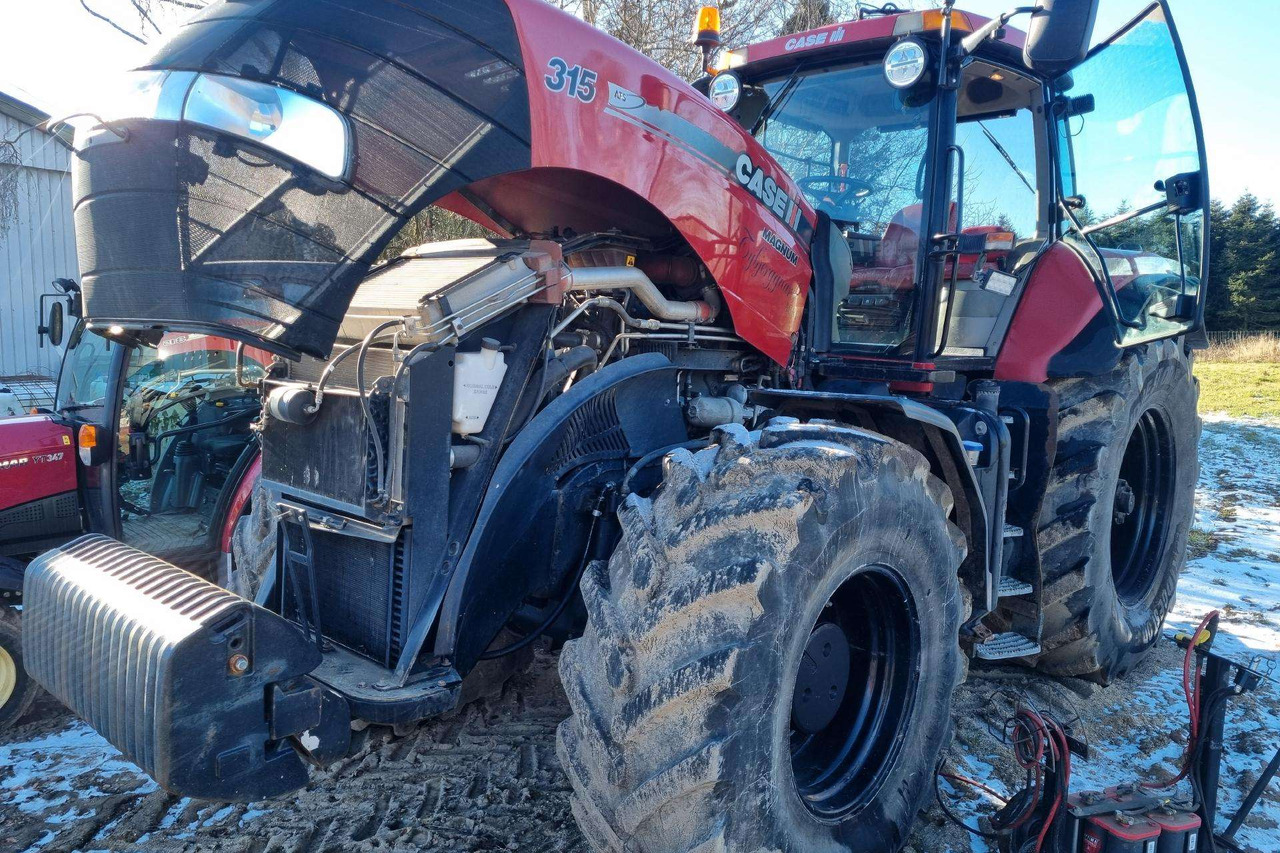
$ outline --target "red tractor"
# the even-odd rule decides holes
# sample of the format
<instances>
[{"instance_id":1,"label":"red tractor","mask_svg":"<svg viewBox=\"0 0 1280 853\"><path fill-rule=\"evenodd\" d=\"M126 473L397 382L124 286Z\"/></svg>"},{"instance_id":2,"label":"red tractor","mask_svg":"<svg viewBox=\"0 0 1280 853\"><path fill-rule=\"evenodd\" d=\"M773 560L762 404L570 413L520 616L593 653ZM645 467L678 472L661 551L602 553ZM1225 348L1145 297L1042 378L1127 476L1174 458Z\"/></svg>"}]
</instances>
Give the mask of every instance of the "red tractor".
<instances>
[{"instance_id":1,"label":"red tractor","mask_svg":"<svg viewBox=\"0 0 1280 853\"><path fill-rule=\"evenodd\" d=\"M38 554L93 530L180 563L207 578L225 581L234 526L248 506L260 462L249 425L261 410L256 387L272 357L265 351L210 335L168 333L151 345L127 346L86 330L82 321L71 329L53 408L0 421L0 731L17 720L35 697L35 684L23 671L19 623L26 562ZM59 280L62 295L50 305L49 321L39 330L61 345L64 312L79 316L79 292L73 281Z\"/></svg>"},{"instance_id":2,"label":"red tractor","mask_svg":"<svg viewBox=\"0 0 1280 853\"><path fill-rule=\"evenodd\" d=\"M1193 350L1202 343L1209 196L1198 110L1177 34L1163 1L1089 52L1096 2L1041 0L1025 33L954 9L876 13L727 53L724 70L693 85L541 0L215 3L134 75L129 96L80 142L74 171L86 318L110 340L143 347L171 333L217 334L279 355L261 382L261 485L233 552L231 592L129 545L90 535L42 555L26 569L26 665L33 676L172 792L235 801L280 795L306 783L309 767L345 754L352 719L395 725L455 708L479 673L546 636L563 645L559 670L574 714L559 730L559 752L583 833L596 850L895 850L905 843L951 729L951 696L971 660L1003 659L1105 682L1125 674L1157 639L1184 560L1198 462ZM373 267L403 223L432 203L485 225L494 237L429 245Z\"/></svg>"}]
</instances>

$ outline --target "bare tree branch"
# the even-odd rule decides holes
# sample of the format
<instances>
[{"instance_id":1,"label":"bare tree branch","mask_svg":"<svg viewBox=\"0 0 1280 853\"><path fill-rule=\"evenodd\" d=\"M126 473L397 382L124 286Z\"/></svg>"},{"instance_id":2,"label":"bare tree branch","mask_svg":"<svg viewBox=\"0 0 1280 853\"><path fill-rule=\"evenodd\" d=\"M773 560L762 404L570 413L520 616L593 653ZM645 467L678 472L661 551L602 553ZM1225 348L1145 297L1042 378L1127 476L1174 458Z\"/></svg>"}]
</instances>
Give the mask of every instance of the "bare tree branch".
<instances>
[{"instance_id":1,"label":"bare tree branch","mask_svg":"<svg viewBox=\"0 0 1280 853\"><path fill-rule=\"evenodd\" d=\"M89 6L86 0L80 0L82 7L92 16L108 24L122 34L142 44L147 44L147 40L123 27L107 16L96 11Z\"/></svg>"},{"instance_id":2,"label":"bare tree branch","mask_svg":"<svg viewBox=\"0 0 1280 853\"><path fill-rule=\"evenodd\" d=\"M157 34L161 34L162 30L155 22L144 3L139 0L131 0L131 4L145 22L150 24Z\"/></svg>"},{"instance_id":3,"label":"bare tree branch","mask_svg":"<svg viewBox=\"0 0 1280 853\"><path fill-rule=\"evenodd\" d=\"M18 173L21 162L20 152L15 140L0 140L0 238L4 235L17 219L19 204L19 196Z\"/></svg>"}]
</instances>

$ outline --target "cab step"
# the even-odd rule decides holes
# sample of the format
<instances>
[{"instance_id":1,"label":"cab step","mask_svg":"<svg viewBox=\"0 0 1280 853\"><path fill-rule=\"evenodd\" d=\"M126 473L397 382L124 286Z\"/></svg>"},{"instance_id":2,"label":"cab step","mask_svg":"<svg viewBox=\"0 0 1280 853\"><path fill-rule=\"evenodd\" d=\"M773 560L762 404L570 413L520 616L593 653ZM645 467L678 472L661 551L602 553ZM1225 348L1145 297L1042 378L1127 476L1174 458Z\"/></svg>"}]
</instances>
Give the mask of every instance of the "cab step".
<instances>
[{"instance_id":1,"label":"cab step","mask_svg":"<svg viewBox=\"0 0 1280 853\"><path fill-rule=\"evenodd\" d=\"M999 596L1002 598L1029 594L1034 591L1034 587L1029 583L1024 582L1008 576L1001 577L999 585Z\"/></svg>"},{"instance_id":2,"label":"cab step","mask_svg":"<svg viewBox=\"0 0 1280 853\"><path fill-rule=\"evenodd\" d=\"M1006 523L1003 527L1003 535L1006 539L1023 537L1025 532L1023 528L1016 525Z\"/></svg>"},{"instance_id":3,"label":"cab step","mask_svg":"<svg viewBox=\"0 0 1280 853\"><path fill-rule=\"evenodd\" d=\"M1003 660L1021 658L1038 654L1041 650L1040 644L1020 634L1013 632L1005 632L992 635L987 641L974 646L974 653L976 657L985 660Z\"/></svg>"}]
</instances>

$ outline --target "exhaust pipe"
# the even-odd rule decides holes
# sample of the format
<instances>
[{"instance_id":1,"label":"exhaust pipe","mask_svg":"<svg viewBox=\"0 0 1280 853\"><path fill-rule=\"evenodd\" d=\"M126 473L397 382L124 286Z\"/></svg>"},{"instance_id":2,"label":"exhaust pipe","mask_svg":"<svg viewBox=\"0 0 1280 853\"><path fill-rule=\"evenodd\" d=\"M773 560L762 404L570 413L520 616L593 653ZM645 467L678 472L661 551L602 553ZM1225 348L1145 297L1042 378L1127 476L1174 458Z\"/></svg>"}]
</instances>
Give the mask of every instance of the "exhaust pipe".
<instances>
[{"instance_id":1,"label":"exhaust pipe","mask_svg":"<svg viewBox=\"0 0 1280 853\"><path fill-rule=\"evenodd\" d=\"M654 316L666 321L677 322L707 323L715 319L718 310L711 302L702 300L676 301L667 299L647 275L637 267L622 266L618 267L589 267L572 269L567 289L578 292L591 292L615 290L630 290Z\"/></svg>"}]
</instances>

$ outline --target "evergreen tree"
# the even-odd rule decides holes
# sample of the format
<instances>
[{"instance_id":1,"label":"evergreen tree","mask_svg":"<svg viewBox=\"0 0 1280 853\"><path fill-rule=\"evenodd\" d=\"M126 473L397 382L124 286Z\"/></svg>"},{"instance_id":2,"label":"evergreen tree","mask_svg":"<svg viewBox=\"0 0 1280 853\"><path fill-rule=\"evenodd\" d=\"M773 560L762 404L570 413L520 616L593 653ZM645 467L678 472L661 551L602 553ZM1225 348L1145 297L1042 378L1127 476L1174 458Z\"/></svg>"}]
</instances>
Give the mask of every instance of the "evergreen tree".
<instances>
[{"instance_id":1,"label":"evergreen tree","mask_svg":"<svg viewBox=\"0 0 1280 853\"><path fill-rule=\"evenodd\" d=\"M1202 283L1207 289L1205 316L1206 327L1211 330L1228 330L1236 328L1237 320L1227 283L1225 256L1227 242L1229 209L1220 200L1211 201L1210 214L1210 274L1208 280Z\"/></svg>"},{"instance_id":2,"label":"evergreen tree","mask_svg":"<svg viewBox=\"0 0 1280 853\"><path fill-rule=\"evenodd\" d=\"M1225 218L1223 232L1216 239L1222 246L1219 258L1214 262L1222 265L1227 294L1230 300L1234 328L1246 331L1280 328L1280 223L1271 204L1262 202L1251 193L1245 193L1233 205Z\"/></svg>"}]
</instances>

